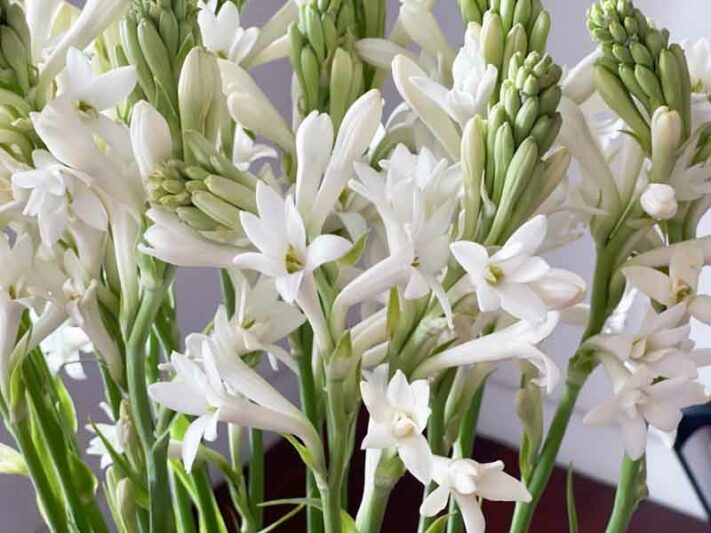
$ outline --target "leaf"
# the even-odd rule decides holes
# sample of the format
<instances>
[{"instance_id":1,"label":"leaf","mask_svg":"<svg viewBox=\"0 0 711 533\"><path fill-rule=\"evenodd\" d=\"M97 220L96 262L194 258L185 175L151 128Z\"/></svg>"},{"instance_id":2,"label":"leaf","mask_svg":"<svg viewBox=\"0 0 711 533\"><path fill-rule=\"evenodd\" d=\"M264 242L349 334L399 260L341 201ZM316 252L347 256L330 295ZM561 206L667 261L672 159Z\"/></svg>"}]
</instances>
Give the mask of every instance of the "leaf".
<instances>
[{"instance_id":1,"label":"leaf","mask_svg":"<svg viewBox=\"0 0 711 533\"><path fill-rule=\"evenodd\" d=\"M18 475L27 477L28 475L26 464L22 455L14 449L0 442L0 474L13 475Z\"/></svg>"},{"instance_id":2,"label":"leaf","mask_svg":"<svg viewBox=\"0 0 711 533\"><path fill-rule=\"evenodd\" d=\"M103 444L112 459L113 465L124 477L128 478L133 482L136 493L136 500L138 504L147 509L148 509L148 496L144 481L134 470L123 456L118 453L94 422L90 420L92 428Z\"/></svg>"},{"instance_id":3,"label":"leaf","mask_svg":"<svg viewBox=\"0 0 711 533\"><path fill-rule=\"evenodd\" d=\"M65 418L69 422L73 434L76 434L78 427L77 417L75 407L71 397L62 380L57 377L55 379L55 389L56 389L59 401L59 407L64 414Z\"/></svg>"},{"instance_id":4,"label":"leaf","mask_svg":"<svg viewBox=\"0 0 711 533\"><path fill-rule=\"evenodd\" d=\"M286 522L301 511L305 506L304 504L300 504L290 511L285 514L277 520L265 528L261 529L258 533L268 533L275 530L278 527Z\"/></svg>"},{"instance_id":5,"label":"leaf","mask_svg":"<svg viewBox=\"0 0 711 533\"><path fill-rule=\"evenodd\" d=\"M300 505L313 507L320 510L322 509L322 505L320 500L316 498L288 498L284 499L280 499L263 502L256 504L260 507L270 507L284 505Z\"/></svg>"},{"instance_id":6,"label":"leaf","mask_svg":"<svg viewBox=\"0 0 711 533\"><path fill-rule=\"evenodd\" d=\"M428 528L425 533L444 533L445 530L448 523L448 519L456 515L456 513L451 513L438 517Z\"/></svg>"},{"instance_id":7,"label":"leaf","mask_svg":"<svg viewBox=\"0 0 711 533\"><path fill-rule=\"evenodd\" d=\"M578 533L579 530L578 525L578 520L575 503L574 495L573 478L574 474L572 462L568 467L566 479L566 504L568 517L569 529L569 533Z\"/></svg>"},{"instance_id":8,"label":"leaf","mask_svg":"<svg viewBox=\"0 0 711 533\"><path fill-rule=\"evenodd\" d=\"M342 268L346 266L351 266L357 263L360 259L365 247L369 233L369 229L361 235L348 253L339 259L337 262L338 267Z\"/></svg>"}]
</instances>

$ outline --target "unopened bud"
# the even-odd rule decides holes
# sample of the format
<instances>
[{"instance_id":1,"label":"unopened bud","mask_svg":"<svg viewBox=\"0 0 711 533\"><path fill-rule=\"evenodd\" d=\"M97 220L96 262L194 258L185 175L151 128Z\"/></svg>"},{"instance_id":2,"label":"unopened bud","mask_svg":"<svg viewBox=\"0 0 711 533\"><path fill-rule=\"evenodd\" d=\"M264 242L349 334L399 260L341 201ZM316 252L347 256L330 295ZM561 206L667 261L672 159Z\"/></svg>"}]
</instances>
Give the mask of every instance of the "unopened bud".
<instances>
[{"instance_id":1,"label":"unopened bud","mask_svg":"<svg viewBox=\"0 0 711 533\"><path fill-rule=\"evenodd\" d=\"M676 161L676 153L681 142L683 128L681 118L678 112L674 111L670 111L667 107L659 107L655 112L652 118L651 126L652 138L652 181L657 183L666 181Z\"/></svg>"},{"instance_id":2,"label":"unopened bud","mask_svg":"<svg viewBox=\"0 0 711 533\"><path fill-rule=\"evenodd\" d=\"M672 218L676 215L678 208L678 204L675 195L675 189L667 184L653 183L649 185L640 198L640 202L643 209L648 215L656 220L668 220Z\"/></svg>"}]
</instances>

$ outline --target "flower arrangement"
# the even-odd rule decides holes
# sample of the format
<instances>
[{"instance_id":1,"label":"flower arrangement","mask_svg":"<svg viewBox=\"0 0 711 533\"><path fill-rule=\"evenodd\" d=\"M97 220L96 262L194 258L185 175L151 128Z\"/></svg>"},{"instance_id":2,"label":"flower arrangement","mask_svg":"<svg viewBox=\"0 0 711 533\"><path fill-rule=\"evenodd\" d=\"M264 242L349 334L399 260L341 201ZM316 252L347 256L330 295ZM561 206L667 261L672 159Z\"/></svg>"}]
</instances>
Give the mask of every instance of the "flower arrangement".
<instances>
[{"instance_id":1,"label":"flower arrangement","mask_svg":"<svg viewBox=\"0 0 711 533\"><path fill-rule=\"evenodd\" d=\"M711 205L711 53L706 42L677 44L628 0L601 0L588 10L588 27L598 49L573 69L562 69L545 51L551 21L540 0L460 0L464 46L452 50L431 10L433 1L404 0L386 32L386 0L289 0L260 28L240 27L241 0L89 0L81 11L60 0L0 0L0 301L0 412L16 443L0 448L0 471L31 478L43 518L53 532L224 531L236 525L218 513L207 470L213 464L229 487L242 532L271 531L305 506L309 532L379 531L392 487L407 474L424 484L419 531L485 531L481 500L516 501L511 532L526 532L552 470L579 392L596 367L608 373L614 393L585 417L590 424L620 425L626 450L608 531L623 531L645 493L645 454L648 426L673 433L685 407L709 401L697 377L697 368L711 359L689 339L691 317L711 324L711 298L697 292L700 271L711 259L711 237L696 237L698 222ZM476 423L487 379L502 361L514 361L521 373L520 388L512 399L522 426L518 480L505 472L513 466L471 460ZM264 430L283 435L298 452L309 475L303 498L284 503L295 506L276 524L263 524ZM202 331L179 338L173 289L176 267L220 268L224 301ZM92 423L89 453L99 455L106 472L100 486L77 444L78 421L64 380L84 378L82 361L96 362L103 377L109 423ZM585 280L548 263L541 255L588 232L595 241L596 266L587 306ZM292 64L293 115L282 117L252 78L249 70L283 58ZM579 347L562 371L538 346L563 321L585 328ZM348 514L342 494L355 448L366 452L365 486L358 513ZM269 384L277 368L298 382L302 397L297 406ZM385 117L380 87L391 75L402 101ZM543 427L543 397L557 386L564 390L550 426ZM634 297L647 301L648 313L639 327L626 323ZM354 426L362 405L369 414L367 436L356 443ZM210 448L218 433L229 434L231 457ZM98 508L99 491L110 505L112 526ZM248 468L240 460L249 432Z\"/></svg>"}]
</instances>

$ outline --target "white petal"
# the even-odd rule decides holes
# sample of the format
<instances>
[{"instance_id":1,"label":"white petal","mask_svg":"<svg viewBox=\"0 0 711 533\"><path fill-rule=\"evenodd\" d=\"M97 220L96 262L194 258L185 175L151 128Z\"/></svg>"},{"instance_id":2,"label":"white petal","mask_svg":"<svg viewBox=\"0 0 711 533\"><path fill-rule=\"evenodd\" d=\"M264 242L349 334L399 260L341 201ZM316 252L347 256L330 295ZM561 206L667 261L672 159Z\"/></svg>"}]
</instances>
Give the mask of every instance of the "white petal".
<instances>
[{"instance_id":1,"label":"white petal","mask_svg":"<svg viewBox=\"0 0 711 533\"><path fill-rule=\"evenodd\" d=\"M429 494L427 496L422 503L419 511L421 515L429 517L435 516L446 507L450 494L448 488L444 486L439 486Z\"/></svg>"},{"instance_id":2,"label":"white petal","mask_svg":"<svg viewBox=\"0 0 711 533\"><path fill-rule=\"evenodd\" d=\"M669 307L673 306L676 303L673 298L670 278L661 272L651 268L632 265L622 269L623 273L631 285L632 285L651 298Z\"/></svg>"},{"instance_id":3,"label":"white petal","mask_svg":"<svg viewBox=\"0 0 711 533\"><path fill-rule=\"evenodd\" d=\"M172 156L173 144L169 126L161 114L146 101L140 101L133 108L131 123L131 139L134 155L141 175L144 179L154 172L159 165L167 160Z\"/></svg>"},{"instance_id":4,"label":"white petal","mask_svg":"<svg viewBox=\"0 0 711 533\"><path fill-rule=\"evenodd\" d=\"M476 495L469 495L467 496L454 493L454 497L460 510L465 527L467 533L485 533L485 519L482 511L478 503Z\"/></svg>"},{"instance_id":5,"label":"white petal","mask_svg":"<svg viewBox=\"0 0 711 533\"><path fill-rule=\"evenodd\" d=\"M352 247L352 243L346 239L333 235L320 235L308 247L307 252L306 265L305 267L306 271L312 271L324 264L334 261L342 257L350 251Z\"/></svg>"},{"instance_id":6,"label":"white petal","mask_svg":"<svg viewBox=\"0 0 711 533\"><path fill-rule=\"evenodd\" d=\"M320 114L316 110L306 117L299 127L296 138L297 162L296 191L296 203L301 215L306 215L310 211L317 194L318 188L331 156L334 135L332 122L328 114Z\"/></svg>"},{"instance_id":7,"label":"white petal","mask_svg":"<svg viewBox=\"0 0 711 533\"><path fill-rule=\"evenodd\" d=\"M149 393L152 399L156 402L164 405L174 411L194 416L200 416L208 412L209 406L203 398L195 394L194 390L184 383L178 382L162 382L149 385Z\"/></svg>"},{"instance_id":8,"label":"white petal","mask_svg":"<svg viewBox=\"0 0 711 533\"><path fill-rule=\"evenodd\" d=\"M186 471L190 473L201 442L207 428L211 423L212 413L201 416L192 422L186 431L182 443L181 455Z\"/></svg>"},{"instance_id":9,"label":"white petal","mask_svg":"<svg viewBox=\"0 0 711 533\"><path fill-rule=\"evenodd\" d=\"M405 439L400 439L397 441L398 453L403 463L409 472L422 483L425 484L429 482L431 478L431 473L430 468L432 452L426 439L423 435L419 434L418 435L409 437Z\"/></svg>"}]
</instances>

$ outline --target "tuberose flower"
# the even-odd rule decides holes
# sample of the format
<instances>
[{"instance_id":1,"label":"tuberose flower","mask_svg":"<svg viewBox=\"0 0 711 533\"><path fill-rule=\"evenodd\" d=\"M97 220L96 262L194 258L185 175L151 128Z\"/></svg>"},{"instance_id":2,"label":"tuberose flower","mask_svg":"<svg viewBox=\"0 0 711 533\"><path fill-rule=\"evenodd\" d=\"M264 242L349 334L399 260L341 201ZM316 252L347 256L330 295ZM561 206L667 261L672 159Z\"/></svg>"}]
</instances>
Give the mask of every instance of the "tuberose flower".
<instances>
[{"instance_id":1,"label":"tuberose flower","mask_svg":"<svg viewBox=\"0 0 711 533\"><path fill-rule=\"evenodd\" d=\"M274 190L262 182L258 182L256 194L259 217L247 212L240 212L240 219L246 235L259 251L240 254L233 260L237 267L255 270L275 279L276 288L283 299L288 303L294 302L304 278L322 265L340 258L351 249L351 243L344 238L333 235L319 235L308 245L303 220L297 210L291 197L284 199Z\"/></svg>"},{"instance_id":2,"label":"tuberose flower","mask_svg":"<svg viewBox=\"0 0 711 533\"><path fill-rule=\"evenodd\" d=\"M426 426L430 414L429 401L429 383L425 380L419 380L409 383L403 373L399 369L388 383L386 366L380 366L367 376L360 386L364 403L370 415L368 431L361 445L362 449L381 449L395 447L406 468L421 482L426 483L431 479L430 469L431 453L426 437L422 433Z\"/></svg>"},{"instance_id":3,"label":"tuberose flower","mask_svg":"<svg viewBox=\"0 0 711 533\"><path fill-rule=\"evenodd\" d=\"M678 210L678 204L675 195L675 190L671 185L660 183L650 183L640 197L640 203L643 209L649 216L658 221L671 219L675 216Z\"/></svg>"},{"instance_id":4,"label":"tuberose flower","mask_svg":"<svg viewBox=\"0 0 711 533\"><path fill-rule=\"evenodd\" d=\"M432 456L432 479L439 486L427 496L420 507L420 513L425 516L434 516L445 508L450 497L454 498L461 513L467 533L485 533L485 519L479 503L479 499L495 501L515 501L530 502L531 496L522 483L503 471L504 465L502 461L481 464L471 459L454 459L438 456Z\"/></svg>"},{"instance_id":5,"label":"tuberose flower","mask_svg":"<svg viewBox=\"0 0 711 533\"><path fill-rule=\"evenodd\" d=\"M411 78L412 83L421 91L439 105L443 109L463 128L469 120L477 114L486 117L489 100L496 86L498 73L496 67L485 62L479 42L480 28L475 24L470 24L465 35L465 43L457 55L453 63L452 73L454 81L453 87L449 89L427 77L415 77Z\"/></svg>"},{"instance_id":6,"label":"tuberose flower","mask_svg":"<svg viewBox=\"0 0 711 533\"><path fill-rule=\"evenodd\" d=\"M519 228L507 241L502 248L490 256L486 248L478 243L463 241L456 242L451 245L452 252L459 263L467 272L469 280L475 288L480 311L487 312L502 309L515 317L534 322L542 322L546 317L548 311L562 309L580 302L585 292L585 281L573 273L551 268L545 260L534 255L543 242L547 226L545 216L538 215Z\"/></svg>"},{"instance_id":7,"label":"tuberose flower","mask_svg":"<svg viewBox=\"0 0 711 533\"><path fill-rule=\"evenodd\" d=\"M259 29L255 27L246 29L241 27L239 10L233 2L224 2L219 9L217 0L210 0L206 3L200 2L200 10L198 16L198 22L205 47L222 59L227 59L239 64L249 55L257 40L259 33Z\"/></svg>"}]
</instances>

